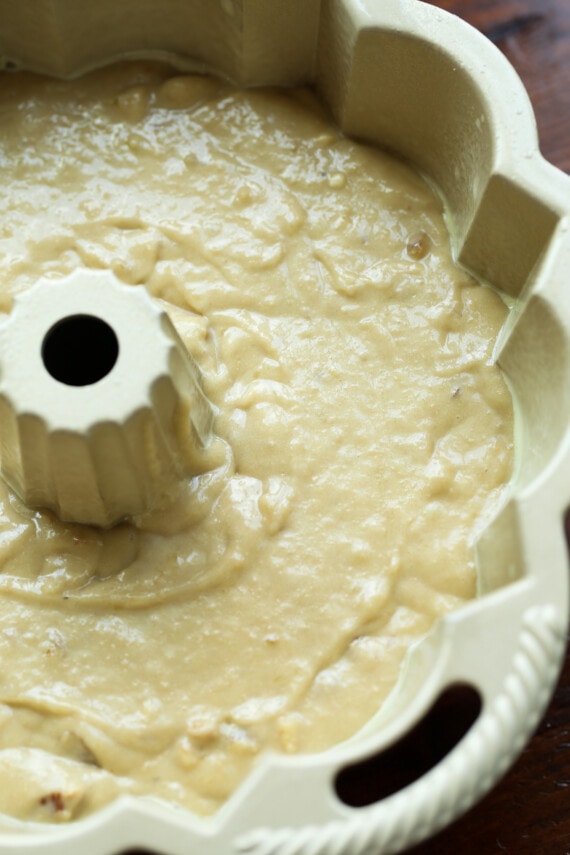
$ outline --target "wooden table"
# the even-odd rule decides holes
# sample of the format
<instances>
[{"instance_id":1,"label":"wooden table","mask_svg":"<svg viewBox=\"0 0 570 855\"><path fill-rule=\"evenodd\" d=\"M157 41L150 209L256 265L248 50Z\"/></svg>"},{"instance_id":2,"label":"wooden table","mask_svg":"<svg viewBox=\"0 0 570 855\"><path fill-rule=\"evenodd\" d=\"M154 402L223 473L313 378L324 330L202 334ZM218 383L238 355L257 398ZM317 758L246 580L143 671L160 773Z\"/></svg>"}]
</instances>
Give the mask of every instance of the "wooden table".
<instances>
[{"instance_id":1,"label":"wooden table","mask_svg":"<svg viewBox=\"0 0 570 855\"><path fill-rule=\"evenodd\" d=\"M409 855L557 855L570 855L570 654L568 652L559 684L551 704L535 736L517 763L498 786L477 806L461 819L431 840L409 851ZM542 152L548 160L570 174L570 0L433 0L434 4L460 16L485 33L507 56L525 83L536 113Z\"/></svg>"}]
</instances>

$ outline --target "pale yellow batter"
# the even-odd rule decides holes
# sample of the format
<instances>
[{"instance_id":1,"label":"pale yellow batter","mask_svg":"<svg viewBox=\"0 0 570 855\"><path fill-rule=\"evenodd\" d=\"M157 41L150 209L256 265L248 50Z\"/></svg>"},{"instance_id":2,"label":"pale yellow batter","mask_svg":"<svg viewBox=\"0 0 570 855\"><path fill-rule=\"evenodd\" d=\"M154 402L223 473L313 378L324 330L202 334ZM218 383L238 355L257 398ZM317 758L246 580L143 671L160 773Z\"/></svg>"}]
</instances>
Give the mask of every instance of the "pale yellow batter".
<instances>
[{"instance_id":1,"label":"pale yellow batter","mask_svg":"<svg viewBox=\"0 0 570 855\"><path fill-rule=\"evenodd\" d=\"M21 75L0 78L0 309L9 312L13 297L44 275L58 277L80 266L107 268L167 303L172 319L203 372L205 389L216 410L215 439L201 475L183 486L171 507L107 532L60 523L49 513L28 511L0 484L0 810L22 818L65 820L91 811L122 792L160 796L203 814L213 812L232 792L267 748L291 752L319 751L351 735L372 716L394 685L406 650L441 616L475 595L474 537L501 500L512 469L512 403L492 354L507 309L499 297L453 265L440 203L420 178L399 162L341 137L307 92L240 92L208 79L173 77L165 67L141 63L104 70L70 84Z\"/></svg>"}]
</instances>

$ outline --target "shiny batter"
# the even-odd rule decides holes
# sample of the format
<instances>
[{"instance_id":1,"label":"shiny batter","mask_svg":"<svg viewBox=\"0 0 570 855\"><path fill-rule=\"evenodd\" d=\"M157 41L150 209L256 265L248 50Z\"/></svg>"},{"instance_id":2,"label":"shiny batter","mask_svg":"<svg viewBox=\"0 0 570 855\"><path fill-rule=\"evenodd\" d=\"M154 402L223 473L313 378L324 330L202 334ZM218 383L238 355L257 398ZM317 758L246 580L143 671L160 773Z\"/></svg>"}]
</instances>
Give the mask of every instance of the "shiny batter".
<instances>
[{"instance_id":1,"label":"shiny batter","mask_svg":"<svg viewBox=\"0 0 570 855\"><path fill-rule=\"evenodd\" d=\"M14 296L43 276L59 277L80 266L112 269L125 283L143 284L164 305L204 375L204 387L215 408L215 439L204 457L203 474L183 484L169 507L106 531L61 523L49 513L29 511L0 483L0 811L22 818L58 821L84 815L124 792L160 796L204 815L215 811L268 748L291 753L319 751L355 733L371 717L394 686L406 651L438 618L475 596L474 538L503 498L512 467L513 405L492 353L508 309L500 298L453 264L440 203L423 181L401 162L341 137L308 91L238 91L207 78L177 76L160 65L137 63L100 71L76 82L54 82L24 74L0 78L0 309L8 313Z\"/></svg>"}]
</instances>

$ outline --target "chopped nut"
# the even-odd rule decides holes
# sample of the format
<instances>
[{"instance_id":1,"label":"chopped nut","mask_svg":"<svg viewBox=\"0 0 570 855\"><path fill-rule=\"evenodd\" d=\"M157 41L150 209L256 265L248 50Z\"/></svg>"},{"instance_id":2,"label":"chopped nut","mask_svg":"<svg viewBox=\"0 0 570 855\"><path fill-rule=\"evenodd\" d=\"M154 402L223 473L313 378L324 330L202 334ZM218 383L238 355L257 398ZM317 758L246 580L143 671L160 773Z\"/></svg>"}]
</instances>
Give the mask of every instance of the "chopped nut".
<instances>
[{"instance_id":1,"label":"chopped nut","mask_svg":"<svg viewBox=\"0 0 570 855\"><path fill-rule=\"evenodd\" d=\"M53 819L59 822L67 822L73 818L82 800L82 791L63 792L58 789L48 793L39 799L39 805L47 810Z\"/></svg>"},{"instance_id":2,"label":"chopped nut","mask_svg":"<svg viewBox=\"0 0 570 855\"><path fill-rule=\"evenodd\" d=\"M150 100L150 96L148 88L144 86L134 86L119 95L116 102L122 117L131 122L137 122L142 120L147 114Z\"/></svg>"},{"instance_id":3,"label":"chopped nut","mask_svg":"<svg viewBox=\"0 0 570 855\"><path fill-rule=\"evenodd\" d=\"M193 742L200 744L213 741L219 737L220 731L220 716L218 711L212 710L205 708L198 708L191 714L187 720L187 735L191 738Z\"/></svg>"},{"instance_id":4,"label":"chopped nut","mask_svg":"<svg viewBox=\"0 0 570 855\"><path fill-rule=\"evenodd\" d=\"M423 231L415 234L409 238L407 245L407 252L410 258L416 260L420 260L426 257L430 250L431 246L431 241L428 235Z\"/></svg>"},{"instance_id":5,"label":"chopped nut","mask_svg":"<svg viewBox=\"0 0 570 855\"><path fill-rule=\"evenodd\" d=\"M40 799L40 804L43 806L49 806L55 812L62 812L65 808L65 803L64 798L61 792L56 791L48 794Z\"/></svg>"}]
</instances>

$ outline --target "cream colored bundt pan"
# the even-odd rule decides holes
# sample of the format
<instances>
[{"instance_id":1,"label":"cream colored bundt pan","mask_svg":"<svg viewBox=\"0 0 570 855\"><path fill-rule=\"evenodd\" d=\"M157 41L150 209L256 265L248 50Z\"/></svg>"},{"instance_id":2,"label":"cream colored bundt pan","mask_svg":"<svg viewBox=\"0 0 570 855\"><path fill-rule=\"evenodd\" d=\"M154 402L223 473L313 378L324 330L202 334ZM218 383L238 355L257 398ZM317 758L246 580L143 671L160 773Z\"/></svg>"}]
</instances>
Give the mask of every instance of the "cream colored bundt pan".
<instances>
[{"instance_id":1,"label":"cream colored bundt pan","mask_svg":"<svg viewBox=\"0 0 570 855\"><path fill-rule=\"evenodd\" d=\"M567 558L562 522L570 491L570 180L541 158L530 102L512 67L486 39L461 21L418 0L175 0L18 0L0 0L0 55L6 69L26 68L59 76L70 76L122 56L166 58L182 68L212 71L242 85L314 83L345 133L391 149L412 162L438 186L445 200L457 258L475 274L515 298L517 307L500 344L499 358L518 402L517 471L510 500L478 542L480 596L467 607L441 621L433 632L410 652L399 684L376 718L353 740L323 754L293 758L267 756L217 815L205 820L160 802L124 797L93 816L62 828L0 824L0 853L15 855L107 855L138 847L168 855L375 855L399 852L436 831L478 800L516 758L543 713L556 679L563 654L568 615ZM482 712L464 738L435 768L405 789L367 808L349 808L334 794L339 770L394 743L418 722L445 688L459 682L473 685L482 697Z\"/></svg>"}]
</instances>

